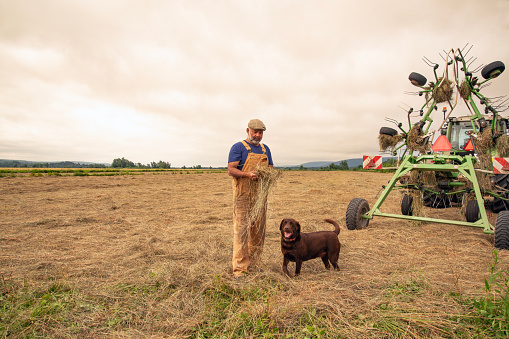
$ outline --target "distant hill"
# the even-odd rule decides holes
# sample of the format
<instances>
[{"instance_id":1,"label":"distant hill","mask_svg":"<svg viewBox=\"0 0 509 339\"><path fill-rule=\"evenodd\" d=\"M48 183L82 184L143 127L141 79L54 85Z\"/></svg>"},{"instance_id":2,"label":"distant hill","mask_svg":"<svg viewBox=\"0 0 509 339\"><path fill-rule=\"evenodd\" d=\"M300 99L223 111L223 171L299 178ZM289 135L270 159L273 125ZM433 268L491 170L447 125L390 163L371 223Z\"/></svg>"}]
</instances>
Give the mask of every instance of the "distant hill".
<instances>
[{"instance_id":1,"label":"distant hill","mask_svg":"<svg viewBox=\"0 0 509 339\"><path fill-rule=\"evenodd\" d=\"M101 164L88 162L76 161L45 162L43 161L39 162L35 161L17 160L0 159L0 167L34 167L57 168L71 168L94 167L102 167L109 166L112 164Z\"/></svg>"}]
</instances>

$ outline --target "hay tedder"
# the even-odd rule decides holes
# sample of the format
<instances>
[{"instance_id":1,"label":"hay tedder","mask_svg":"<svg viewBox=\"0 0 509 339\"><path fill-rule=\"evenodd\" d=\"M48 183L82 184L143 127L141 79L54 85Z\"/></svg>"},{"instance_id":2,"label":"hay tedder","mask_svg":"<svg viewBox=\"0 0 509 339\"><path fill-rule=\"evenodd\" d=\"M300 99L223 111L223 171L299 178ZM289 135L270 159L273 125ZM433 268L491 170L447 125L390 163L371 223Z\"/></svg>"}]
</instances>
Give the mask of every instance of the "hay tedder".
<instances>
[{"instance_id":1,"label":"hay tedder","mask_svg":"<svg viewBox=\"0 0 509 339\"><path fill-rule=\"evenodd\" d=\"M471 48L466 52L464 48L445 51L443 74L438 74L439 65L423 57L424 62L433 69L434 79L428 83L425 77L417 73L411 73L408 80L420 90L411 94L424 96L425 104L418 110L408 108L408 127L393 119L388 119L399 131L390 127L381 127L379 138L380 151L389 152L393 156L400 155L395 173L387 185L382 186L383 191L371 209L366 199L356 198L350 201L346 213L346 222L348 229L360 229L368 226L369 221L375 217L384 217L411 220L418 223L430 222L483 228L485 234L494 234L494 247L509 250L509 158L508 119L500 115L507 107L507 99L503 97L488 98L480 92L505 70L505 65L499 60L484 66L482 65L471 71L469 68L476 58L466 58ZM426 218L423 207L442 209L460 207L457 220ZM392 191L401 191L401 214L380 212L381 206ZM441 120L443 115L443 120L438 129L431 131L432 116L439 115ZM489 221L487 210L491 213L498 213L494 227ZM417 122L411 122L413 112L420 116ZM458 111L462 116L452 118L451 113ZM483 80L474 75L480 71ZM438 107L442 103L448 107ZM436 131L438 139L434 142Z\"/></svg>"}]
</instances>

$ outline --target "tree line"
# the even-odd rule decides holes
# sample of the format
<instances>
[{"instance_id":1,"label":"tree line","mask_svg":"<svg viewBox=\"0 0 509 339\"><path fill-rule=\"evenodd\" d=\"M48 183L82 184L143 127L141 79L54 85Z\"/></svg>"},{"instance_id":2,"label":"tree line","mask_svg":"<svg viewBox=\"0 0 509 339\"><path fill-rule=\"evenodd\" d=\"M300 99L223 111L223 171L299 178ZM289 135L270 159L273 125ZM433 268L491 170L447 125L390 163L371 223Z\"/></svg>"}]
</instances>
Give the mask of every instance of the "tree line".
<instances>
[{"instance_id":1,"label":"tree line","mask_svg":"<svg viewBox=\"0 0 509 339\"><path fill-rule=\"evenodd\" d=\"M105 168L108 166L104 164L89 164L77 163L69 161L53 162L36 162L13 160L0 160L0 167L17 168Z\"/></svg>"},{"instance_id":2,"label":"tree line","mask_svg":"<svg viewBox=\"0 0 509 339\"><path fill-rule=\"evenodd\" d=\"M111 167L106 164L99 164L95 163L89 164L78 163L69 161L53 162L35 162L19 160L6 160L0 159L0 167L17 168L104 168ZM152 162L148 164L135 163L123 157L112 160L111 168L131 168L154 169L167 169L171 168L171 163L164 161Z\"/></svg>"},{"instance_id":3,"label":"tree line","mask_svg":"<svg viewBox=\"0 0 509 339\"><path fill-rule=\"evenodd\" d=\"M171 163L163 161L154 162L154 161L146 165L139 163L135 163L123 157L121 158L117 158L113 160L111 167L116 168L140 168L151 169L149 168L158 169L167 169L171 168Z\"/></svg>"}]
</instances>

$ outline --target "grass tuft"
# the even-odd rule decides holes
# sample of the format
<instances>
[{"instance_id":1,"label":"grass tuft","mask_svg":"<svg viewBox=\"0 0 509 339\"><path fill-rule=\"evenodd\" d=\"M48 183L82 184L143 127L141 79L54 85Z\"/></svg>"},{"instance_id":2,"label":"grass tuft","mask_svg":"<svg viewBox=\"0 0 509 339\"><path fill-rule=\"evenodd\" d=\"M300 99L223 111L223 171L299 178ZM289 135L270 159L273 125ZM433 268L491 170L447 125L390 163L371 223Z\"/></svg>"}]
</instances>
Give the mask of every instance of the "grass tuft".
<instances>
[{"instance_id":1,"label":"grass tuft","mask_svg":"<svg viewBox=\"0 0 509 339\"><path fill-rule=\"evenodd\" d=\"M489 277L485 278L484 283L485 295L474 301L473 305L479 318L480 323L490 328L494 334L505 337L509 337L509 271L507 267L503 268L499 268L499 261L498 252L496 249L493 253L493 262L491 268Z\"/></svg>"}]
</instances>

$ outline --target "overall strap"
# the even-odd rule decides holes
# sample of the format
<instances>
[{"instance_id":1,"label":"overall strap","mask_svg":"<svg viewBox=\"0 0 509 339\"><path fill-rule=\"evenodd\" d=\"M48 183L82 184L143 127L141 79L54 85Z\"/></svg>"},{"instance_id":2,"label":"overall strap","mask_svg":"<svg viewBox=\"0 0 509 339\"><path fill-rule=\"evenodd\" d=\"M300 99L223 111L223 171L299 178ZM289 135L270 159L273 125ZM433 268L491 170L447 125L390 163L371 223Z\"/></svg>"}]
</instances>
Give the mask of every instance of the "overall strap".
<instances>
[{"instance_id":1,"label":"overall strap","mask_svg":"<svg viewBox=\"0 0 509 339\"><path fill-rule=\"evenodd\" d=\"M242 143L248 151L250 154L252 151L248 143L244 140L241 141Z\"/></svg>"},{"instance_id":2,"label":"overall strap","mask_svg":"<svg viewBox=\"0 0 509 339\"><path fill-rule=\"evenodd\" d=\"M251 148L248 143L244 140L241 141L242 143L248 151L250 153L252 152ZM266 150L264 144L262 143L260 143L260 145L262 149L263 154L266 154Z\"/></svg>"},{"instance_id":3,"label":"overall strap","mask_svg":"<svg viewBox=\"0 0 509 339\"><path fill-rule=\"evenodd\" d=\"M266 150L264 144L260 143L263 153L264 154L266 154Z\"/></svg>"}]
</instances>

